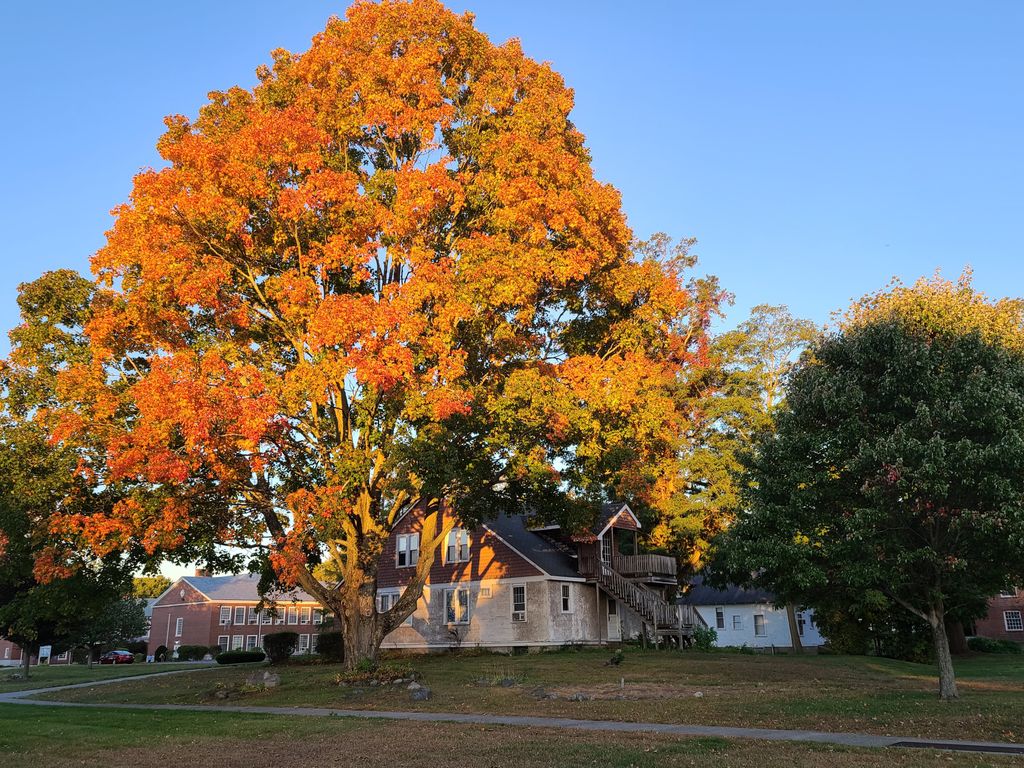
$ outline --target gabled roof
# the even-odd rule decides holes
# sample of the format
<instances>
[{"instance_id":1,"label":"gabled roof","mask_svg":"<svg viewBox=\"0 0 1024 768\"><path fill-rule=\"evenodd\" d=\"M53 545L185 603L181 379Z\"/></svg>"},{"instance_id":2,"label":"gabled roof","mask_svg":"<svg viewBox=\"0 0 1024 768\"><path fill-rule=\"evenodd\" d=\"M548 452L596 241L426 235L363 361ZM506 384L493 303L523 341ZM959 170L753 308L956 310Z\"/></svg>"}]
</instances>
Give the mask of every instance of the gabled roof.
<instances>
[{"instance_id":1,"label":"gabled roof","mask_svg":"<svg viewBox=\"0 0 1024 768\"><path fill-rule=\"evenodd\" d=\"M224 600L241 601L260 601L259 589L259 574L238 574L221 576L183 576L179 580L187 583L212 601ZM294 600L302 602L317 602L314 598L301 589L295 589L288 592L269 596L278 602L290 602Z\"/></svg>"},{"instance_id":2,"label":"gabled roof","mask_svg":"<svg viewBox=\"0 0 1024 768\"><path fill-rule=\"evenodd\" d=\"M700 606L765 604L773 604L775 600L774 594L766 590L754 589L745 589L736 585L730 584L724 589L718 589L704 584L704 576L695 576L690 581L690 589L676 600L677 604Z\"/></svg>"},{"instance_id":3,"label":"gabled roof","mask_svg":"<svg viewBox=\"0 0 1024 768\"><path fill-rule=\"evenodd\" d=\"M483 525L544 573L550 576L560 578L580 578L576 558L551 539L527 528L527 515L502 515L497 518L486 521Z\"/></svg>"}]
</instances>

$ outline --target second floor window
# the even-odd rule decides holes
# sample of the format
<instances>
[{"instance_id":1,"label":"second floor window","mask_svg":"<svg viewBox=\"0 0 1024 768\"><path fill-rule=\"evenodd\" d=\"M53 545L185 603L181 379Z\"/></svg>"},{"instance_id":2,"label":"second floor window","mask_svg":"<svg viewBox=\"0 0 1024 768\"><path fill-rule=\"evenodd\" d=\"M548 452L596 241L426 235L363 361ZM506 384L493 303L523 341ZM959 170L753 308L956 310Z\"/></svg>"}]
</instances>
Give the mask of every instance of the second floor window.
<instances>
[{"instance_id":1,"label":"second floor window","mask_svg":"<svg viewBox=\"0 0 1024 768\"><path fill-rule=\"evenodd\" d=\"M180 637L183 632L183 623L184 619L180 617L176 619L175 626L175 636Z\"/></svg>"},{"instance_id":2,"label":"second floor window","mask_svg":"<svg viewBox=\"0 0 1024 768\"><path fill-rule=\"evenodd\" d=\"M219 623L221 625L227 625L231 623L231 619L232 611L230 606L220 606Z\"/></svg>"},{"instance_id":3,"label":"second floor window","mask_svg":"<svg viewBox=\"0 0 1024 768\"><path fill-rule=\"evenodd\" d=\"M398 534L396 547L397 553L396 563L398 567L402 567L415 566L418 562L420 533Z\"/></svg>"},{"instance_id":4,"label":"second floor window","mask_svg":"<svg viewBox=\"0 0 1024 768\"><path fill-rule=\"evenodd\" d=\"M234 609L234 625L245 624L246 609L244 606L239 606Z\"/></svg>"},{"instance_id":5,"label":"second floor window","mask_svg":"<svg viewBox=\"0 0 1024 768\"><path fill-rule=\"evenodd\" d=\"M446 563L468 562L470 558L470 551L468 530L464 529L454 529L448 534L446 554Z\"/></svg>"},{"instance_id":6,"label":"second floor window","mask_svg":"<svg viewBox=\"0 0 1024 768\"><path fill-rule=\"evenodd\" d=\"M726 626L724 608L719 607L715 609L716 623L716 629L720 630L724 630Z\"/></svg>"}]
</instances>

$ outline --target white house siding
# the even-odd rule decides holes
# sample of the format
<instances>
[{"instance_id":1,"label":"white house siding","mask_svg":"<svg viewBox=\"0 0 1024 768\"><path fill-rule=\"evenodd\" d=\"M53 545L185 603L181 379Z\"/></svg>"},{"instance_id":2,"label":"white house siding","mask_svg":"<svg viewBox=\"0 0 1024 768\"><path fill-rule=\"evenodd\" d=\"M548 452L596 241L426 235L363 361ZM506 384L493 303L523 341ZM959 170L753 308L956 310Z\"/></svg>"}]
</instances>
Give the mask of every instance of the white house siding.
<instances>
[{"instance_id":1,"label":"white house siding","mask_svg":"<svg viewBox=\"0 0 1024 768\"><path fill-rule=\"evenodd\" d=\"M410 623L397 628L385 638L382 648L434 650L453 647L472 648L510 649L518 647L556 647L571 643L596 642L597 632L594 587L583 583L559 581L543 577L520 578L427 585ZM445 619L445 589L468 588L470 615L468 624L449 624ZM526 586L526 621L512 621L512 587L521 584ZM573 605L571 613L561 613L561 586L564 582L570 584ZM459 633L459 641L452 635L450 629ZM483 591L490 589L490 596L484 596Z\"/></svg>"},{"instance_id":2,"label":"white house siding","mask_svg":"<svg viewBox=\"0 0 1024 768\"><path fill-rule=\"evenodd\" d=\"M741 604L743 605L695 606L695 608L708 626L716 630L718 638L716 643L717 647L739 647L744 645L754 648L768 648L772 647L789 648L793 645L786 611L762 604ZM802 612L806 620L804 633L800 640L803 646L810 647L823 645L825 641L813 621L813 611L807 610ZM755 635L755 622L754 617L757 613L765 617L765 634L761 636ZM716 624L716 607L724 610L725 628L719 628ZM734 628L734 620L739 617L739 628Z\"/></svg>"}]
</instances>

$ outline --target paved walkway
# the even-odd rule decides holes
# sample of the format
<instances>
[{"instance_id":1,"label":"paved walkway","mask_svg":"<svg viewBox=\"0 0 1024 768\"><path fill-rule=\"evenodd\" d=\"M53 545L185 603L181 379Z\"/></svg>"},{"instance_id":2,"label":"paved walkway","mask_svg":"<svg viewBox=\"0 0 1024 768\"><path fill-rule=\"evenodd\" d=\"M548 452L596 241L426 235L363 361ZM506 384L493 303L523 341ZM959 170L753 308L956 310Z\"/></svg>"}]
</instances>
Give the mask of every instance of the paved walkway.
<instances>
[{"instance_id":1,"label":"paved walkway","mask_svg":"<svg viewBox=\"0 0 1024 768\"><path fill-rule=\"evenodd\" d=\"M30 697L45 693L201 671L196 668L109 679L38 689L0 693L0 703L65 707L159 711L224 712L314 717L342 717L456 723L480 725L502 725L609 732L652 733L687 737L710 736L777 741L829 743L857 747L910 747L960 751L1024 755L1024 744L930 739L857 733L633 722L544 717L411 711L376 711L307 707L215 705L141 704L67 702L38 700Z\"/></svg>"}]
</instances>

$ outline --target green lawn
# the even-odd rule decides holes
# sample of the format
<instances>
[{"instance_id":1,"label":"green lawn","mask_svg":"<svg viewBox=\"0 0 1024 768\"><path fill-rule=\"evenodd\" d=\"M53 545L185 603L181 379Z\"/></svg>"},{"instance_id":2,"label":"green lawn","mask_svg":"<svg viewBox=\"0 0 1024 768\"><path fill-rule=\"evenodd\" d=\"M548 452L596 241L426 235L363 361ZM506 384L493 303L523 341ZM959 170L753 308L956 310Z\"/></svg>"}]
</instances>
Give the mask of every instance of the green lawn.
<instances>
[{"instance_id":1,"label":"green lawn","mask_svg":"<svg viewBox=\"0 0 1024 768\"><path fill-rule=\"evenodd\" d=\"M21 669L16 667L0 667L0 693L80 683L96 680L134 676L164 671L185 669L203 665L176 663L154 663L152 664L94 665L91 669L86 665L48 665L31 667L29 680L22 680Z\"/></svg>"},{"instance_id":2,"label":"green lawn","mask_svg":"<svg viewBox=\"0 0 1024 768\"><path fill-rule=\"evenodd\" d=\"M312 766L358 766L362 768L436 768L447 764L477 768L564 768L568 766L599 766L603 768L660 768L713 765L717 768L756 768L781 764L793 768L922 768L941 764L957 768L1020 765L1014 758L950 754L913 750L867 750L818 745L697 738L682 739L642 734L613 734L448 724L419 724L351 719L286 717L254 714L93 710L0 704L0 753L4 765L38 768L65 768L72 765L87 768L182 768L308 768Z\"/></svg>"},{"instance_id":3,"label":"green lawn","mask_svg":"<svg viewBox=\"0 0 1024 768\"><path fill-rule=\"evenodd\" d=\"M753 656L723 653L663 652L628 649L621 667L605 666L611 651L561 652L508 657L488 655L411 657L412 663L435 695L429 702L411 702L405 688L336 685L339 668L332 666L290 666L279 669L282 684L275 689L247 693L231 704L317 706L344 708L506 713L621 720L869 732L924 737L1024 742L1024 657L980 656L958 660L962 700L950 704L937 700L934 670L929 666L864 657L802 656ZM242 682L253 670L225 668L207 672L62 692L50 698L115 703L224 703L213 695L220 688ZM492 684L503 677L516 682L509 687Z\"/></svg>"}]
</instances>

